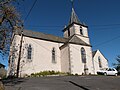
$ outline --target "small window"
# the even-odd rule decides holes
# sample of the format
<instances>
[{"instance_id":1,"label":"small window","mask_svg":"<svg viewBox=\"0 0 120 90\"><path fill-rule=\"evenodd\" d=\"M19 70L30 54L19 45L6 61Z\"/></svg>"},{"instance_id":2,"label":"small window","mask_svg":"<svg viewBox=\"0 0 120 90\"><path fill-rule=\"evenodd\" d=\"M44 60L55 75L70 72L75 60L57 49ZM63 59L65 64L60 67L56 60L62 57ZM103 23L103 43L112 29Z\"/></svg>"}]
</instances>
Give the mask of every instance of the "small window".
<instances>
[{"instance_id":1,"label":"small window","mask_svg":"<svg viewBox=\"0 0 120 90\"><path fill-rule=\"evenodd\" d=\"M112 71L115 71L113 68Z\"/></svg>"},{"instance_id":2,"label":"small window","mask_svg":"<svg viewBox=\"0 0 120 90\"><path fill-rule=\"evenodd\" d=\"M80 29L80 34L83 35L83 30L81 26Z\"/></svg>"},{"instance_id":3,"label":"small window","mask_svg":"<svg viewBox=\"0 0 120 90\"><path fill-rule=\"evenodd\" d=\"M52 50L52 63L56 63L56 52L54 47Z\"/></svg>"},{"instance_id":4,"label":"small window","mask_svg":"<svg viewBox=\"0 0 120 90\"><path fill-rule=\"evenodd\" d=\"M68 27L68 38L70 35L70 29Z\"/></svg>"},{"instance_id":5,"label":"small window","mask_svg":"<svg viewBox=\"0 0 120 90\"><path fill-rule=\"evenodd\" d=\"M27 49L27 59L32 59L32 46L30 44Z\"/></svg>"},{"instance_id":6,"label":"small window","mask_svg":"<svg viewBox=\"0 0 120 90\"><path fill-rule=\"evenodd\" d=\"M112 71L113 70L109 68L108 71Z\"/></svg>"},{"instance_id":7,"label":"small window","mask_svg":"<svg viewBox=\"0 0 120 90\"><path fill-rule=\"evenodd\" d=\"M101 59L99 55L98 60L100 69L101 67L102 69Z\"/></svg>"}]
</instances>

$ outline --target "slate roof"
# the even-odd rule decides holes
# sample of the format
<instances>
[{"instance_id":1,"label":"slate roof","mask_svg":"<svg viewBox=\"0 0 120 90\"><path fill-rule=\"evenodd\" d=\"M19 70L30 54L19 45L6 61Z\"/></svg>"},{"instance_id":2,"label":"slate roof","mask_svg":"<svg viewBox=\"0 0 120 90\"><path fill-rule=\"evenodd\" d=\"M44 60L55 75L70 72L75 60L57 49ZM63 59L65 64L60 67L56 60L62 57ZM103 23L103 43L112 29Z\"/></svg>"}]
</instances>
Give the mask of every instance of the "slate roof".
<instances>
[{"instance_id":1,"label":"slate roof","mask_svg":"<svg viewBox=\"0 0 120 90\"><path fill-rule=\"evenodd\" d=\"M74 35L69 39L69 43L81 45L90 46L92 46L86 43L75 35Z\"/></svg>"},{"instance_id":2,"label":"slate roof","mask_svg":"<svg viewBox=\"0 0 120 90\"><path fill-rule=\"evenodd\" d=\"M75 12L74 8L72 8L71 17L70 18L69 25L73 23L73 22L76 23L80 24L80 21L78 17Z\"/></svg>"},{"instance_id":3,"label":"slate roof","mask_svg":"<svg viewBox=\"0 0 120 90\"><path fill-rule=\"evenodd\" d=\"M108 60L104 55L105 54L102 54L102 53L100 50L96 50L92 52L92 57L94 57L97 52L98 51L101 53L101 54L102 56L103 55L104 58L108 61Z\"/></svg>"},{"instance_id":4,"label":"slate roof","mask_svg":"<svg viewBox=\"0 0 120 90\"><path fill-rule=\"evenodd\" d=\"M60 37L48 34L40 33L42 32L37 32L29 30L23 30L23 35L28 37L40 39L50 41L56 42L63 43L67 41L67 39L65 38ZM20 29L18 32L18 29L15 33L15 34L19 34L20 36L21 31L20 33Z\"/></svg>"},{"instance_id":5,"label":"slate roof","mask_svg":"<svg viewBox=\"0 0 120 90\"><path fill-rule=\"evenodd\" d=\"M74 35L69 38L65 38L52 35L48 34L40 33L42 32L37 32L29 30L23 30L23 35L29 37L43 40L55 42L60 43L66 43L64 44L68 43L77 44L81 45L90 46L90 45L86 43L75 35ZM15 34L20 35L21 34L21 30L16 30Z\"/></svg>"},{"instance_id":6,"label":"slate roof","mask_svg":"<svg viewBox=\"0 0 120 90\"><path fill-rule=\"evenodd\" d=\"M81 26L88 27L85 23L81 23L76 13L75 12L74 8L72 8L72 10L70 18L68 25L68 26L63 29L63 32L67 30L69 28L74 24L80 25Z\"/></svg>"},{"instance_id":7,"label":"slate roof","mask_svg":"<svg viewBox=\"0 0 120 90\"><path fill-rule=\"evenodd\" d=\"M97 51L98 50L92 52L92 56L94 57Z\"/></svg>"}]
</instances>

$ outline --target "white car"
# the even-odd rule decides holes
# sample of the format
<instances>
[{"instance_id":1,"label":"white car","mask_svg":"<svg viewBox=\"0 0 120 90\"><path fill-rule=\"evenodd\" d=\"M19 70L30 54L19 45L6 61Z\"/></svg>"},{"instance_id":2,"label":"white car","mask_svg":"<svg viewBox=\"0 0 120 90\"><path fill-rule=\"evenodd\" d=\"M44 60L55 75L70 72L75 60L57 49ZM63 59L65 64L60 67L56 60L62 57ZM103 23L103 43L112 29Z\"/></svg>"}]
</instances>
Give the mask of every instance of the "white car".
<instances>
[{"instance_id":1,"label":"white car","mask_svg":"<svg viewBox=\"0 0 120 90\"><path fill-rule=\"evenodd\" d=\"M102 69L97 71L97 74L109 75L113 75L117 76L118 72L115 68L109 68L107 69Z\"/></svg>"}]
</instances>

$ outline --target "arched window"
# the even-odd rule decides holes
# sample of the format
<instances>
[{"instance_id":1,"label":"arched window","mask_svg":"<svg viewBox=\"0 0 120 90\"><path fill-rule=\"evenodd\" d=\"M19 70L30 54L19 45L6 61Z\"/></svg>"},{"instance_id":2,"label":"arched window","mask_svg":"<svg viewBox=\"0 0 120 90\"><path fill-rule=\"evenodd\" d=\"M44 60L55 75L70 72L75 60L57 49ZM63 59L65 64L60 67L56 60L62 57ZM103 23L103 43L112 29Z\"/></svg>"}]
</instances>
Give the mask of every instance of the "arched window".
<instances>
[{"instance_id":1,"label":"arched window","mask_svg":"<svg viewBox=\"0 0 120 90\"><path fill-rule=\"evenodd\" d=\"M53 48L52 51L52 63L56 63L56 57L55 59L56 53L55 48Z\"/></svg>"},{"instance_id":2,"label":"arched window","mask_svg":"<svg viewBox=\"0 0 120 90\"><path fill-rule=\"evenodd\" d=\"M80 34L83 35L83 30L81 26L80 29Z\"/></svg>"},{"instance_id":3,"label":"arched window","mask_svg":"<svg viewBox=\"0 0 120 90\"><path fill-rule=\"evenodd\" d=\"M70 35L70 29L68 27L68 38Z\"/></svg>"},{"instance_id":4,"label":"arched window","mask_svg":"<svg viewBox=\"0 0 120 90\"><path fill-rule=\"evenodd\" d=\"M32 47L30 43L27 49L27 59L32 59Z\"/></svg>"},{"instance_id":5,"label":"arched window","mask_svg":"<svg viewBox=\"0 0 120 90\"><path fill-rule=\"evenodd\" d=\"M98 60L100 69L101 67L102 69L101 59L99 55Z\"/></svg>"},{"instance_id":6,"label":"arched window","mask_svg":"<svg viewBox=\"0 0 120 90\"><path fill-rule=\"evenodd\" d=\"M85 63L86 63L86 53L84 48L82 46L81 50L81 54L82 62Z\"/></svg>"}]
</instances>

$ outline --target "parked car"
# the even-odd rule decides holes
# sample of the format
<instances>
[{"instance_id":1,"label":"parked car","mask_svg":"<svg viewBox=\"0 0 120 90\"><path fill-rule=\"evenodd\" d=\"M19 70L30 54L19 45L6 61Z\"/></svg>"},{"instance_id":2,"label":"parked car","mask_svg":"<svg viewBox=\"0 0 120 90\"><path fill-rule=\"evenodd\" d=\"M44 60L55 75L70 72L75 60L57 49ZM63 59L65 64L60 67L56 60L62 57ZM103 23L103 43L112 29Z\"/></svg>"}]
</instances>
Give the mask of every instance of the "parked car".
<instances>
[{"instance_id":1,"label":"parked car","mask_svg":"<svg viewBox=\"0 0 120 90\"><path fill-rule=\"evenodd\" d=\"M105 69L102 69L97 71L97 74L108 75L113 75L117 76L118 75L118 71L114 68L109 68Z\"/></svg>"}]
</instances>

